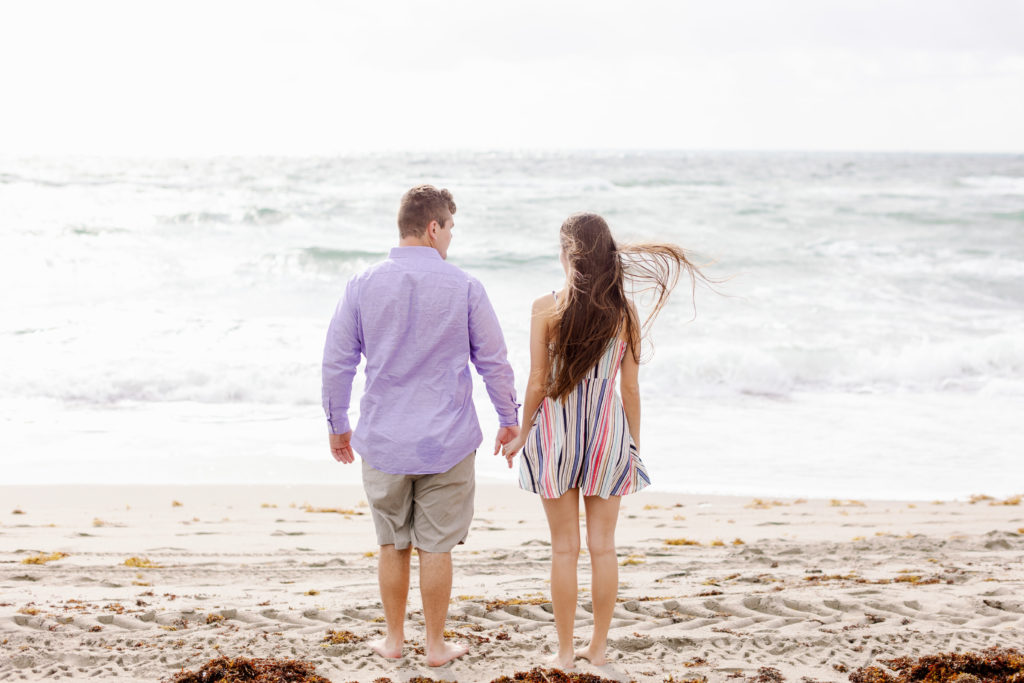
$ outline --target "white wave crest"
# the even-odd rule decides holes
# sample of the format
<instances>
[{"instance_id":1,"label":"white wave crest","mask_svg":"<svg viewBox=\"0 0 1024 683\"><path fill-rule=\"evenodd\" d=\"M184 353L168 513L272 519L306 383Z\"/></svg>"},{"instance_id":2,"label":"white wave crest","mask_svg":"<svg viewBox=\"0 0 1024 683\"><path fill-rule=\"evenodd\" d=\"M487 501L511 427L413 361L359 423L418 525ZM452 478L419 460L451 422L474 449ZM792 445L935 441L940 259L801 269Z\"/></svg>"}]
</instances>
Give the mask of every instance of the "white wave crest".
<instances>
[{"instance_id":1,"label":"white wave crest","mask_svg":"<svg viewBox=\"0 0 1024 683\"><path fill-rule=\"evenodd\" d=\"M801 349L789 348L763 349L753 345L703 343L671 348L659 347L651 364L642 369L645 392L655 396L685 396L741 394L783 397L794 391L868 392L885 391L979 391L1014 394L1024 385L1024 333L1004 333L977 339L884 346L847 352L837 348Z\"/></svg>"},{"instance_id":2,"label":"white wave crest","mask_svg":"<svg viewBox=\"0 0 1024 683\"><path fill-rule=\"evenodd\" d=\"M959 182L980 194L1003 195L1024 195L1024 177L999 175L990 176L969 176L961 178Z\"/></svg>"}]
</instances>

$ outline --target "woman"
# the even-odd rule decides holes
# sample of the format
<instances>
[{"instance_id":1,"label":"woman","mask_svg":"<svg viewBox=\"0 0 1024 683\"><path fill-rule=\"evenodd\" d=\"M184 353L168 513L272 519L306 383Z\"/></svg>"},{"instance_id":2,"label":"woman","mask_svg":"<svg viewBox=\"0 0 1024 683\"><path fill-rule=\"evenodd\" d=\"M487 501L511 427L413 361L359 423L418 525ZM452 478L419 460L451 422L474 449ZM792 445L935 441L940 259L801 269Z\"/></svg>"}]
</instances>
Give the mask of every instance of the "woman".
<instances>
[{"instance_id":1,"label":"woman","mask_svg":"<svg viewBox=\"0 0 1024 683\"><path fill-rule=\"evenodd\" d=\"M560 259L567 276L563 290L542 296L533 303L530 342L531 367L525 399L524 422L520 435L502 448L510 468L516 452L524 450L520 465L520 487L540 494L549 525L552 543L551 589L559 648L553 664L562 669L572 669L576 655L596 665L604 665L607 635L616 601L619 574L614 539L621 496L639 491L651 483L638 453L641 414L638 376L642 340L683 270L689 274L693 287L698 279L708 281L679 246L665 244L617 246L604 219L596 214L582 213L568 217L560 231ZM577 597L577 563L580 549L579 508L580 494L585 506L588 549L592 568L593 631L589 646L574 653L572 646ZM653 311L642 324L628 292L653 294ZM622 400L614 392L617 374Z\"/></svg>"}]
</instances>

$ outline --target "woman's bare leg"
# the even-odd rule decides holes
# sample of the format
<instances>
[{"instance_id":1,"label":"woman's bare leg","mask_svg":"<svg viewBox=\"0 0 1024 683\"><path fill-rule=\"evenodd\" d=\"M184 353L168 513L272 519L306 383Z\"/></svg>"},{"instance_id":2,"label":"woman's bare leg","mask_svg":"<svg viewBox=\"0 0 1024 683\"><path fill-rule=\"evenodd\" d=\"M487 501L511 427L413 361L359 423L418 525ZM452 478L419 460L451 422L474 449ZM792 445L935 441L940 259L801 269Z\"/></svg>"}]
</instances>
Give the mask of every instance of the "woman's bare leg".
<instances>
[{"instance_id":1,"label":"woman's bare leg","mask_svg":"<svg viewBox=\"0 0 1024 683\"><path fill-rule=\"evenodd\" d=\"M557 499L542 499L551 535L552 562L551 573L551 590L554 616L558 640L558 650L554 664L565 671L574 668L573 634L577 601L577 566L580 548L579 517L579 489L571 489Z\"/></svg>"},{"instance_id":2,"label":"woman's bare leg","mask_svg":"<svg viewBox=\"0 0 1024 683\"><path fill-rule=\"evenodd\" d=\"M575 653L596 665L606 664L605 655L608 631L616 603L618 584L618 565L614 539L621 497L613 496L606 499L596 496L584 496L587 532L587 545L592 567L593 632L590 644Z\"/></svg>"}]
</instances>

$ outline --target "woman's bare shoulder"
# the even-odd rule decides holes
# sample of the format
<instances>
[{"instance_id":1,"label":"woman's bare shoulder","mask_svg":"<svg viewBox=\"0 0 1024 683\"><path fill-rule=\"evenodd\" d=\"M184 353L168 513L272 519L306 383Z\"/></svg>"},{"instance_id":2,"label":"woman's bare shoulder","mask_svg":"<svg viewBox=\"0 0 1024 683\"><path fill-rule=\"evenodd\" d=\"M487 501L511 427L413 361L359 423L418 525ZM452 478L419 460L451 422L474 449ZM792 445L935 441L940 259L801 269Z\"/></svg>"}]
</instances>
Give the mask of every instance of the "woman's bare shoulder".
<instances>
[{"instance_id":1,"label":"woman's bare shoulder","mask_svg":"<svg viewBox=\"0 0 1024 683\"><path fill-rule=\"evenodd\" d=\"M534 314L550 314L554 312L556 307L556 299L553 292L549 292L533 300L532 309Z\"/></svg>"}]
</instances>

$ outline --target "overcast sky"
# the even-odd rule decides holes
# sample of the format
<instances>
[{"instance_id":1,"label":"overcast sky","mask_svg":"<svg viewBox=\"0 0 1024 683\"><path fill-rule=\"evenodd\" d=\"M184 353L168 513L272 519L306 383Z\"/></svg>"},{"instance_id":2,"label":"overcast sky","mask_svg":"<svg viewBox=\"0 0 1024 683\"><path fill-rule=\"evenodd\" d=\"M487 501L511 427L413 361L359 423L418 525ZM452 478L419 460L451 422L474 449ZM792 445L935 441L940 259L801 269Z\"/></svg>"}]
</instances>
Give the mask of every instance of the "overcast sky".
<instances>
[{"instance_id":1,"label":"overcast sky","mask_svg":"<svg viewBox=\"0 0 1024 683\"><path fill-rule=\"evenodd\" d=\"M0 5L0 154L328 154L364 150L553 148L914 150L1024 152L1024 0L743 0L584 2L501 0L314 2L217 1L131 2L27 0Z\"/></svg>"}]
</instances>

